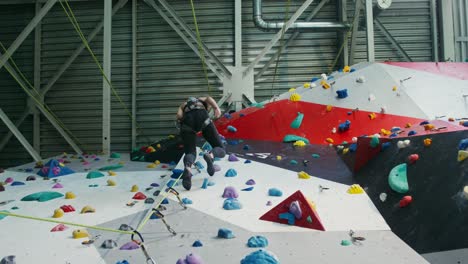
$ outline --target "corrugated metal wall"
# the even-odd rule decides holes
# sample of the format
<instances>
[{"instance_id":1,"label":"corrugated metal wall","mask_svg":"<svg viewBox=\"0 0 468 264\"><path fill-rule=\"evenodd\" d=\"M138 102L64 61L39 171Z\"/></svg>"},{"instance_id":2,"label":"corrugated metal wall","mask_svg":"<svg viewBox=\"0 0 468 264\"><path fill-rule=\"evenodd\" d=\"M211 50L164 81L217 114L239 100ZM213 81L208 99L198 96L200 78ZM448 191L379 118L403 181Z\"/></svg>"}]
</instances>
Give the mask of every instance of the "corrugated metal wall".
<instances>
[{"instance_id":1,"label":"corrugated metal wall","mask_svg":"<svg viewBox=\"0 0 468 264\"><path fill-rule=\"evenodd\" d=\"M17 5L6 8L0 8L0 40L7 49L33 17L35 10L34 5ZM22 115L27 105L27 95L17 83L10 75L4 67L0 71L0 107L8 116L13 123ZM33 83L34 55L34 34L31 34L23 43L13 55L12 57L18 67L27 78L29 82ZM13 136L4 149L0 151L0 167L5 167L22 164L33 160L22 146L17 139ZM28 141L32 144L32 115L18 128ZM4 138L7 133L8 129L0 119L0 142ZM0 48L0 52L3 54L4 50Z\"/></svg>"},{"instance_id":2,"label":"corrugated metal wall","mask_svg":"<svg viewBox=\"0 0 468 264\"><path fill-rule=\"evenodd\" d=\"M209 79L212 90L208 91L200 60L169 25L150 7L142 1L138 1L137 38L137 121L142 129L137 139L137 145L147 144L176 131L173 121L177 107L187 96L205 94L219 98L221 93L218 89L221 85L219 79L208 70ZM52 88L44 100L78 140L79 145L84 151L93 152L101 150L102 118L102 77L86 49ZM280 58L276 79L273 87L274 63L255 84L256 100L261 101L307 81L323 72L328 72L336 55L338 34L334 32L300 33L300 35ZM432 53L430 11L430 0L394 0L391 8L380 16L381 21L401 44L415 61L431 60ZM226 66L233 66L234 40L234 1L201 0L195 2L198 22L202 39ZM41 82L43 87L81 43L58 3L43 20ZM112 81L127 107L131 109L131 0L114 16L112 37ZM263 32L254 27L252 20L252 0L244 0L243 5L243 64L248 65L270 40L276 32ZM6 39L11 42L34 14L34 5L22 6L1 6L4 14L0 19L3 25L0 29L1 40ZM125 110L113 96L112 109L112 150L126 152L130 150L131 140L131 122ZM83 31L87 35L103 19L102 1L70 2ZM57 132L46 120L41 123L41 155L45 157L72 150ZM0 84L6 97L0 98L0 104L12 113L22 111L24 104L24 95L12 92L17 87L7 78L1 78ZM402 60L386 39L376 29L376 59ZM284 20L285 1L264 0L264 20ZM169 3L190 27L194 28L190 4L183 0L174 0ZM337 14L335 1L331 0L318 14L314 21L336 21ZM28 59L30 77L32 73L33 52L31 35L21 49L27 49L29 53L17 54L18 60L23 56ZM356 56L357 61L366 60L365 33L361 31ZM91 45L100 61L102 54L102 31L93 41ZM0 154L4 162L15 151L12 146ZM291 15L304 1L291 0ZM302 17L306 17L320 1L315 1ZM28 160L27 153L20 148L15 152ZM31 134L31 120L28 126L21 128L23 132ZM264 65L266 58L255 67L256 73ZM353 4L349 3L348 16L353 14ZM7 98L17 98L14 104L7 103ZM287 33L283 38L288 39L291 33ZM2 76L6 74L2 69Z\"/></svg>"},{"instance_id":3,"label":"corrugated metal wall","mask_svg":"<svg viewBox=\"0 0 468 264\"><path fill-rule=\"evenodd\" d=\"M468 0L453 0L453 14L454 24L455 46L455 52L456 56L455 61L460 62L468 62Z\"/></svg>"}]
</instances>

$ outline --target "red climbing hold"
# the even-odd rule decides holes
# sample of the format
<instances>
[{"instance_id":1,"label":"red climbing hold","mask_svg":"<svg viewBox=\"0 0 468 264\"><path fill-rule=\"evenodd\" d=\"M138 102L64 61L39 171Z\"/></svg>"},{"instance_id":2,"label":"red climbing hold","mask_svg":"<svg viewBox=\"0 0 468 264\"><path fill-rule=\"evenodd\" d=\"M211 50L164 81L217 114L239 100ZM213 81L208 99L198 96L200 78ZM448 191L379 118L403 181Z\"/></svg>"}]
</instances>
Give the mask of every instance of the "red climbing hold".
<instances>
[{"instance_id":1,"label":"red climbing hold","mask_svg":"<svg viewBox=\"0 0 468 264\"><path fill-rule=\"evenodd\" d=\"M145 200L147 198L143 193L139 192L137 192L133 197L132 199L139 200Z\"/></svg>"},{"instance_id":2,"label":"red climbing hold","mask_svg":"<svg viewBox=\"0 0 468 264\"><path fill-rule=\"evenodd\" d=\"M302 215L299 219L295 219L294 224L296 226L324 231L326 231L317 213L313 208L312 203L303 195L301 191L297 191L287 198L282 202L259 218L262 220L280 223L284 224L288 224L288 219L280 219L279 215L284 213L288 213L291 203L296 201L300 206L301 212L302 210Z\"/></svg>"},{"instance_id":3,"label":"red climbing hold","mask_svg":"<svg viewBox=\"0 0 468 264\"><path fill-rule=\"evenodd\" d=\"M59 208L61 209L66 213L70 212L74 212L75 210L73 206L69 205L64 205Z\"/></svg>"},{"instance_id":4,"label":"red climbing hold","mask_svg":"<svg viewBox=\"0 0 468 264\"><path fill-rule=\"evenodd\" d=\"M414 164L419 158L419 155L417 154L412 154L408 156L408 160L410 164Z\"/></svg>"},{"instance_id":5,"label":"red climbing hold","mask_svg":"<svg viewBox=\"0 0 468 264\"><path fill-rule=\"evenodd\" d=\"M413 199L412 200L412 196L405 196L400 200L399 204L400 208L402 208L406 207L411 203Z\"/></svg>"}]
</instances>

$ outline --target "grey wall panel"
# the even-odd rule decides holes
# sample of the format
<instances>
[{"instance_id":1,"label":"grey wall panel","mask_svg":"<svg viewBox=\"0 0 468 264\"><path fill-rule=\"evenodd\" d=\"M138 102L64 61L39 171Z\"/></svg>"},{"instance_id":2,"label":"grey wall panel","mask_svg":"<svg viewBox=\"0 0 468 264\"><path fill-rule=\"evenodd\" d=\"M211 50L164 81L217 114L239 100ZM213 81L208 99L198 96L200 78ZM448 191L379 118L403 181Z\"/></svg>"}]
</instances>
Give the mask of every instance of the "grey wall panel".
<instances>
[{"instance_id":1,"label":"grey wall panel","mask_svg":"<svg viewBox=\"0 0 468 264\"><path fill-rule=\"evenodd\" d=\"M34 5L15 5L13 6L5 6L0 9L0 40L7 49L34 16ZM14 123L20 117L27 106L27 95L5 68L0 69L0 107ZM34 55L34 34L31 34L23 43L12 56L13 60L17 65L19 69L26 77L28 81L32 83L33 79ZM13 136L9 142L0 153L0 167L8 167L33 161L30 156L16 138ZM18 128L28 141L32 144L32 118L27 118L23 124ZM2 140L9 130L1 120L0 123L0 139ZM2 55L5 51L0 48Z\"/></svg>"}]
</instances>

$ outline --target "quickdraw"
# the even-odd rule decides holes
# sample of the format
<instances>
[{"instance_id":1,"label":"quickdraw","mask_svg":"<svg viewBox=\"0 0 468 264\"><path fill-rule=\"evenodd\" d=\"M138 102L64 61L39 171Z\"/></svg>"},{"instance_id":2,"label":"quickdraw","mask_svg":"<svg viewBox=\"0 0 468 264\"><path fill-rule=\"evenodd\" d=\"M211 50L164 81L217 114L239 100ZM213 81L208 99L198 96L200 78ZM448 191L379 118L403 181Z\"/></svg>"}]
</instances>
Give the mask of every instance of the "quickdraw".
<instances>
[{"instance_id":1,"label":"quickdraw","mask_svg":"<svg viewBox=\"0 0 468 264\"><path fill-rule=\"evenodd\" d=\"M166 191L175 195L178 200L180 205L185 209L187 209L187 206L185 205L180 197L180 196L179 192L174 189L173 187L169 187Z\"/></svg>"},{"instance_id":2,"label":"quickdraw","mask_svg":"<svg viewBox=\"0 0 468 264\"><path fill-rule=\"evenodd\" d=\"M164 214L163 214L157 209L154 208L152 209L154 213L158 218L162 220L163 224L165 225L167 229L171 234L175 236L176 234L177 236L177 234L165 220L164 218Z\"/></svg>"},{"instance_id":3,"label":"quickdraw","mask_svg":"<svg viewBox=\"0 0 468 264\"><path fill-rule=\"evenodd\" d=\"M133 232L134 232L131 236L131 240L138 245L139 245L142 250L143 253L146 258L146 263L149 264L156 264L155 260L150 256L145 245L144 244L144 240L142 236L138 231L134 230ZM134 237L136 233L140 239L141 240L135 240Z\"/></svg>"}]
</instances>

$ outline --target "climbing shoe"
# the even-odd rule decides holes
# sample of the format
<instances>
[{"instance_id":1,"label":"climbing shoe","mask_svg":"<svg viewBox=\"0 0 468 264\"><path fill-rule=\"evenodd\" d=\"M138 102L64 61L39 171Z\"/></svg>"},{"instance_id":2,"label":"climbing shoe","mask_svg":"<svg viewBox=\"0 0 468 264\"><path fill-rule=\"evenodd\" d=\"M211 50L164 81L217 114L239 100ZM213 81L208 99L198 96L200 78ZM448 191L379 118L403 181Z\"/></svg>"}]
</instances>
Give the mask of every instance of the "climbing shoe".
<instances>
[{"instance_id":1,"label":"climbing shoe","mask_svg":"<svg viewBox=\"0 0 468 264\"><path fill-rule=\"evenodd\" d=\"M207 164L207 171L210 176L213 176L215 172L214 166L213 163L213 159L209 153L205 153L203 157Z\"/></svg>"},{"instance_id":2,"label":"climbing shoe","mask_svg":"<svg viewBox=\"0 0 468 264\"><path fill-rule=\"evenodd\" d=\"M185 167L182 177L182 183L183 187L187 190L190 190L192 185L192 184L191 180L192 176L191 172L186 168Z\"/></svg>"}]
</instances>

